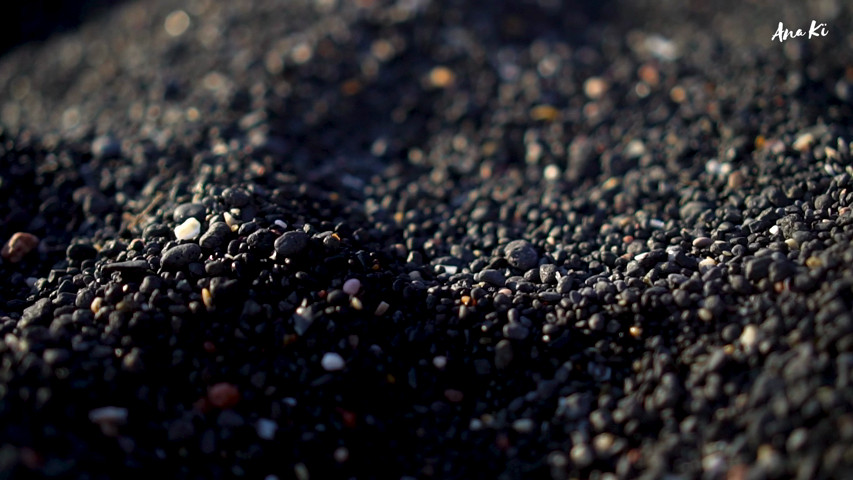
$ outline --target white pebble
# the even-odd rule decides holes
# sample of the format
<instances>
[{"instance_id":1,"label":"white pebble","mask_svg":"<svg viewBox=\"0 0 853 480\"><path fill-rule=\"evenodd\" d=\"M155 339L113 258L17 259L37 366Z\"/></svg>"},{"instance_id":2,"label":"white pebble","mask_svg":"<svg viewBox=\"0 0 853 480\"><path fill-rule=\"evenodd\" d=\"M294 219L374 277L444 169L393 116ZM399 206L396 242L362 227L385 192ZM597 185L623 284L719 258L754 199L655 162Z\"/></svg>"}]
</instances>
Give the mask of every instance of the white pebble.
<instances>
[{"instance_id":1,"label":"white pebble","mask_svg":"<svg viewBox=\"0 0 853 480\"><path fill-rule=\"evenodd\" d=\"M283 221L279 219L274 222L275 224L276 225L283 229L287 229L287 224Z\"/></svg>"},{"instance_id":2,"label":"white pebble","mask_svg":"<svg viewBox=\"0 0 853 480\"><path fill-rule=\"evenodd\" d=\"M374 315L378 316L382 316L386 313L390 306L387 302L383 301L381 301L377 307L374 313Z\"/></svg>"},{"instance_id":3,"label":"white pebble","mask_svg":"<svg viewBox=\"0 0 853 480\"><path fill-rule=\"evenodd\" d=\"M559 179L561 175L561 172L559 167L550 163L549 165L545 167L543 172L545 179L551 181L555 181Z\"/></svg>"},{"instance_id":4,"label":"white pebble","mask_svg":"<svg viewBox=\"0 0 853 480\"><path fill-rule=\"evenodd\" d=\"M700 269L700 272L704 272L703 273L709 269L717 264L716 260L710 257L706 257L706 258L700 261L698 265Z\"/></svg>"},{"instance_id":5,"label":"white pebble","mask_svg":"<svg viewBox=\"0 0 853 480\"><path fill-rule=\"evenodd\" d=\"M322 367L327 371L337 371L342 370L345 366L345 362L343 358L338 354L333 352L329 352L323 355L321 362Z\"/></svg>"},{"instance_id":6,"label":"white pebble","mask_svg":"<svg viewBox=\"0 0 853 480\"><path fill-rule=\"evenodd\" d=\"M256 430L259 438L266 440L272 440L274 437L278 427L277 423L269 419L262 418L257 421L256 426Z\"/></svg>"},{"instance_id":7,"label":"white pebble","mask_svg":"<svg viewBox=\"0 0 853 480\"><path fill-rule=\"evenodd\" d=\"M739 339L745 350L749 351L749 350L753 349L757 341L758 333L758 328L754 325L750 324L745 327Z\"/></svg>"},{"instance_id":8,"label":"white pebble","mask_svg":"<svg viewBox=\"0 0 853 480\"><path fill-rule=\"evenodd\" d=\"M450 275L454 275L458 272L458 268L457 266L447 265L437 265L436 268L441 267L443 267L446 273Z\"/></svg>"},{"instance_id":9,"label":"white pebble","mask_svg":"<svg viewBox=\"0 0 853 480\"><path fill-rule=\"evenodd\" d=\"M126 408L111 406L107 406L105 407L97 408L89 412L89 418L92 422L100 424L101 423L123 423L127 420L128 412Z\"/></svg>"},{"instance_id":10,"label":"white pebble","mask_svg":"<svg viewBox=\"0 0 853 480\"><path fill-rule=\"evenodd\" d=\"M361 284L359 280L355 278L351 278L346 281L343 286L343 291L349 295L353 295L357 294L361 287Z\"/></svg>"},{"instance_id":11,"label":"white pebble","mask_svg":"<svg viewBox=\"0 0 853 480\"><path fill-rule=\"evenodd\" d=\"M595 100L601 98L606 91L607 91L609 87L606 81L599 77L590 77L585 81L583 86L584 92L588 98Z\"/></svg>"},{"instance_id":12,"label":"white pebble","mask_svg":"<svg viewBox=\"0 0 853 480\"><path fill-rule=\"evenodd\" d=\"M660 229L665 227L665 223L662 220L658 219L652 219L650 220L649 221L649 225L653 228Z\"/></svg>"},{"instance_id":13,"label":"white pebble","mask_svg":"<svg viewBox=\"0 0 853 480\"><path fill-rule=\"evenodd\" d=\"M523 434L525 433L529 433L533 430L534 426L533 420L526 418L521 418L523 419L518 419L513 422L512 428L518 432Z\"/></svg>"},{"instance_id":14,"label":"white pebble","mask_svg":"<svg viewBox=\"0 0 853 480\"><path fill-rule=\"evenodd\" d=\"M483 423L480 419L472 418L469 424L469 429L473 431L477 431L483 428Z\"/></svg>"},{"instance_id":15,"label":"white pebble","mask_svg":"<svg viewBox=\"0 0 853 480\"><path fill-rule=\"evenodd\" d=\"M232 214L228 212L224 212L223 217L226 223L232 231L237 231L240 225L240 223Z\"/></svg>"},{"instance_id":16,"label":"white pebble","mask_svg":"<svg viewBox=\"0 0 853 480\"><path fill-rule=\"evenodd\" d=\"M337 448L334 452L333 456L335 460L339 463L343 463L347 461L349 457L349 452L347 448L342 446Z\"/></svg>"},{"instance_id":17,"label":"white pebble","mask_svg":"<svg viewBox=\"0 0 853 480\"><path fill-rule=\"evenodd\" d=\"M775 225L771 227L769 231L772 235L776 235L780 230L780 227L777 225Z\"/></svg>"},{"instance_id":18,"label":"white pebble","mask_svg":"<svg viewBox=\"0 0 853 480\"><path fill-rule=\"evenodd\" d=\"M815 136L811 133L806 133L799 136L794 142L792 146L795 150L803 152L809 149L815 141Z\"/></svg>"},{"instance_id":19,"label":"white pebble","mask_svg":"<svg viewBox=\"0 0 853 480\"><path fill-rule=\"evenodd\" d=\"M433 358L433 364L437 369L442 370L446 367L447 363L447 358L444 356L437 356Z\"/></svg>"},{"instance_id":20,"label":"white pebble","mask_svg":"<svg viewBox=\"0 0 853 480\"><path fill-rule=\"evenodd\" d=\"M178 240L188 240L196 238L199 235L201 228L200 222L196 219L191 217L175 228L175 235Z\"/></svg>"}]
</instances>

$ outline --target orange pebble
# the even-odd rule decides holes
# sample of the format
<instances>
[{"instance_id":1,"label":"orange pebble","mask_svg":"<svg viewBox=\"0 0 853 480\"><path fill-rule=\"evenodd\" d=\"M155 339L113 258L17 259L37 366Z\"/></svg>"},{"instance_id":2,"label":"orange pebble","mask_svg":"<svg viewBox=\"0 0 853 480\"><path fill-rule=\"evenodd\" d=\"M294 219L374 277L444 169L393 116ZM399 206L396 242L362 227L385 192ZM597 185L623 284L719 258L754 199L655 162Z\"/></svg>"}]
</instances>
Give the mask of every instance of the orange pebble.
<instances>
[{"instance_id":1,"label":"orange pebble","mask_svg":"<svg viewBox=\"0 0 853 480\"><path fill-rule=\"evenodd\" d=\"M39 243L39 238L32 234L24 232L17 232L7 241L0 252L3 258L8 260L12 263L16 263L22 260L25 255L37 247Z\"/></svg>"}]
</instances>

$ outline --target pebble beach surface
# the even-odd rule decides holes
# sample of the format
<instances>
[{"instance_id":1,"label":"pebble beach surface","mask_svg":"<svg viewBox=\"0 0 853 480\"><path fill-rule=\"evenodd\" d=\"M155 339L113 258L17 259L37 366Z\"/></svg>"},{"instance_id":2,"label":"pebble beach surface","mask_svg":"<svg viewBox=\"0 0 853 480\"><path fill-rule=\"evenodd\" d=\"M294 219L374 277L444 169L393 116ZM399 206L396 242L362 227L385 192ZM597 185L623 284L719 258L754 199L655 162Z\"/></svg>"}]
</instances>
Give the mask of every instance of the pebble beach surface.
<instances>
[{"instance_id":1,"label":"pebble beach surface","mask_svg":"<svg viewBox=\"0 0 853 480\"><path fill-rule=\"evenodd\" d=\"M0 56L0 471L0 478L119 478L156 473L179 479L475 478L716 479L846 478L853 473L853 10L846 2L690 2L629 0L624 2L364 0L153 0L124 2L44 41L19 46ZM827 37L771 40L779 24L808 30L811 19L827 24Z\"/></svg>"}]
</instances>

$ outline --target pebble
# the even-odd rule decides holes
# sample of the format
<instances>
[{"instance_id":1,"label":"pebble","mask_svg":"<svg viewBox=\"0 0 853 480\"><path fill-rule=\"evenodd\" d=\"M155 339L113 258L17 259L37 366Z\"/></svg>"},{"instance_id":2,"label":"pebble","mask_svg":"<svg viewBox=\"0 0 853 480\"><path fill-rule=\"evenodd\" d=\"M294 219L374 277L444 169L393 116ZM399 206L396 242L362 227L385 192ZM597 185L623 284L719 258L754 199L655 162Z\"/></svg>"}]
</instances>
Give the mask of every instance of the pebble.
<instances>
[{"instance_id":1,"label":"pebble","mask_svg":"<svg viewBox=\"0 0 853 480\"><path fill-rule=\"evenodd\" d=\"M207 398L211 405L219 409L227 409L235 407L239 403L241 396L237 387L230 383L222 382L213 385L208 390Z\"/></svg>"},{"instance_id":2,"label":"pebble","mask_svg":"<svg viewBox=\"0 0 853 480\"><path fill-rule=\"evenodd\" d=\"M272 231L267 229L260 229L249 235L246 241L250 251L256 252L259 256L268 257L273 253L278 235Z\"/></svg>"},{"instance_id":3,"label":"pebble","mask_svg":"<svg viewBox=\"0 0 853 480\"><path fill-rule=\"evenodd\" d=\"M535 426L533 420L528 418L516 419L512 424L512 428L516 431L521 434L527 434L532 432Z\"/></svg>"},{"instance_id":4,"label":"pebble","mask_svg":"<svg viewBox=\"0 0 853 480\"><path fill-rule=\"evenodd\" d=\"M350 278L344 282L342 289L347 294L352 296L357 294L361 288L361 283L358 279L354 278Z\"/></svg>"},{"instance_id":5,"label":"pebble","mask_svg":"<svg viewBox=\"0 0 853 480\"><path fill-rule=\"evenodd\" d=\"M201 224L196 218L190 217L175 228L174 233L176 240L188 240L195 239L200 234L201 228Z\"/></svg>"},{"instance_id":6,"label":"pebble","mask_svg":"<svg viewBox=\"0 0 853 480\"><path fill-rule=\"evenodd\" d=\"M206 209L204 205L199 203L185 203L176 207L173 213L173 220L179 224L183 223L190 218L194 218L198 221L201 222L205 220Z\"/></svg>"},{"instance_id":7,"label":"pebble","mask_svg":"<svg viewBox=\"0 0 853 480\"><path fill-rule=\"evenodd\" d=\"M435 368L442 370L446 367L447 363L447 358L444 356L437 356L435 357L434 357L432 362Z\"/></svg>"},{"instance_id":8,"label":"pebble","mask_svg":"<svg viewBox=\"0 0 853 480\"><path fill-rule=\"evenodd\" d=\"M756 345L758 338L758 329L755 325L749 324L744 328L742 333L739 338L739 341L746 351L750 351L754 349Z\"/></svg>"},{"instance_id":9,"label":"pebble","mask_svg":"<svg viewBox=\"0 0 853 480\"><path fill-rule=\"evenodd\" d=\"M39 238L32 234L25 232L17 232L11 236L9 240L4 245L0 251L0 256L12 263L18 263L29 253L37 248L40 242Z\"/></svg>"},{"instance_id":10,"label":"pebble","mask_svg":"<svg viewBox=\"0 0 853 480\"><path fill-rule=\"evenodd\" d=\"M502 287L506 282L506 278L500 271L492 269L486 269L479 272L476 276L476 281L484 282L497 287Z\"/></svg>"},{"instance_id":11,"label":"pebble","mask_svg":"<svg viewBox=\"0 0 853 480\"><path fill-rule=\"evenodd\" d=\"M583 87L585 95L592 100L600 99L607 91L609 87L607 82L603 79L599 77L589 77L584 83Z\"/></svg>"},{"instance_id":12,"label":"pebble","mask_svg":"<svg viewBox=\"0 0 853 480\"><path fill-rule=\"evenodd\" d=\"M276 256L281 258L292 257L300 253L308 247L309 236L305 232L299 231L291 231L283 234L275 240L274 245Z\"/></svg>"},{"instance_id":13,"label":"pebble","mask_svg":"<svg viewBox=\"0 0 853 480\"><path fill-rule=\"evenodd\" d=\"M94 409L89 412L89 418L93 423L102 424L108 423L113 424L124 424L128 417L128 411L126 408L113 406L107 406Z\"/></svg>"},{"instance_id":14,"label":"pebble","mask_svg":"<svg viewBox=\"0 0 853 480\"><path fill-rule=\"evenodd\" d=\"M383 301L381 301L375 310L374 313L375 316L381 316L385 314L388 310L390 306L387 302Z\"/></svg>"},{"instance_id":15,"label":"pebble","mask_svg":"<svg viewBox=\"0 0 853 480\"><path fill-rule=\"evenodd\" d=\"M98 252L92 245L81 243L73 243L66 249L66 255L70 260L77 261L81 261L95 258Z\"/></svg>"},{"instance_id":16,"label":"pebble","mask_svg":"<svg viewBox=\"0 0 853 480\"><path fill-rule=\"evenodd\" d=\"M338 371L344 369L346 364L343 358L339 354L332 352L328 352L323 355L321 361L321 365L324 370L329 371Z\"/></svg>"},{"instance_id":17,"label":"pebble","mask_svg":"<svg viewBox=\"0 0 853 480\"><path fill-rule=\"evenodd\" d=\"M526 339L529 334L529 329L523 325L518 323L507 323L503 328L503 335L507 338L513 340L522 340Z\"/></svg>"},{"instance_id":18,"label":"pebble","mask_svg":"<svg viewBox=\"0 0 853 480\"><path fill-rule=\"evenodd\" d=\"M175 246L163 252L161 263L163 268L169 270L176 270L184 268L189 264L199 259L202 253L199 245L192 243L188 243Z\"/></svg>"},{"instance_id":19,"label":"pebble","mask_svg":"<svg viewBox=\"0 0 853 480\"><path fill-rule=\"evenodd\" d=\"M32 325L48 325L52 319L53 308L51 300L47 298L43 298L38 300L32 305L24 309L23 313L19 322L20 327L23 328Z\"/></svg>"},{"instance_id":20,"label":"pebble","mask_svg":"<svg viewBox=\"0 0 853 480\"><path fill-rule=\"evenodd\" d=\"M539 257L534 247L527 240L515 240L506 245L504 252L508 262L514 267L523 270L528 270L537 265Z\"/></svg>"},{"instance_id":21,"label":"pebble","mask_svg":"<svg viewBox=\"0 0 853 480\"><path fill-rule=\"evenodd\" d=\"M507 368L512 362L514 357L512 345L510 341L502 338L495 347L495 365L497 369L502 370Z\"/></svg>"},{"instance_id":22,"label":"pebble","mask_svg":"<svg viewBox=\"0 0 853 480\"><path fill-rule=\"evenodd\" d=\"M278 424L274 421L266 418L262 418L257 420L256 425L256 430L258 437L264 440L272 440L275 436L276 432L278 428Z\"/></svg>"},{"instance_id":23,"label":"pebble","mask_svg":"<svg viewBox=\"0 0 853 480\"><path fill-rule=\"evenodd\" d=\"M205 249L215 249L220 247L224 244L231 232L231 228L224 222L214 222L209 226L207 231L203 234L199 240L199 245Z\"/></svg>"},{"instance_id":24,"label":"pebble","mask_svg":"<svg viewBox=\"0 0 853 480\"><path fill-rule=\"evenodd\" d=\"M247 206L251 201L251 195L245 190L241 188L228 188L223 191L222 196L223 199L226 204L231 207L240 208Z\"/></svg>"},{"instance_id":25,"label":"pebble","mask_svg":"<svg viewBox=\"0 0 853 480\"><path fill-rule=\"evenodd\" d=\"M707 237L698 237L693 240L692 245L697 248L706 248L712 245L713 244L713 240L711 238Z\"/></svg>"}]
</instances>

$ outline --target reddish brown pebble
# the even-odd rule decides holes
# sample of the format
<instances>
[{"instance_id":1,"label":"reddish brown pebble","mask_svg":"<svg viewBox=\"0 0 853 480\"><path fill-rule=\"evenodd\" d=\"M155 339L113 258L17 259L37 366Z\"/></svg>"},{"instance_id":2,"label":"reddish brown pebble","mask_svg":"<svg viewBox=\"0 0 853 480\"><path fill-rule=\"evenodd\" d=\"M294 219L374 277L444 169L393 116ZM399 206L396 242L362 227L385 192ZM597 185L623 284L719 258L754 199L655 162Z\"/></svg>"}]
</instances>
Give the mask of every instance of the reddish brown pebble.
<instances>
[{"instance_id":1,"label":"reddish brown pebble","mask_svg":"<svg viewBox=\"0 0 853 480\"><path fill-rule=\"evenodd\" d=\"M3 258L8 260L12 263L16 263L22 260L25 255L37 247L39 243L39 238L29 233L23 232L16 232L4 245L0 254Z\"/></svg>"},{"instance_id":2,"label":"reddish brown pebble","mask_svg":"<svg viewBox=\"0 0 853 480\"><path fill-rule=\"evenodd\" d=\"M355 413L344 409L340 407L336 407L337 412L341 415L342 422L345 427L350 428L354 428L357 422L357 418Z\"/></svg>"},{"instance_id":3,"label":"reddish brown pebble","mask_svg":"<svg viewBox=\"0 0 853 480\"><path fill-rule=\"evenodd\" d=\"M462 401L464 397L463 392L453 389L446 389L444 394L448 401L454 403L458 403Z\"/></svg>"},{"instance_id":4,"label":"reddish brown pebble","mask_svg":"<svg viewBox=\"0 0 853 480\"><path fill-rule=\"evenodd\" d=\"M234 406L240 401L240 395L238 389L232 384L223 382L213 385L208 392L208 400L215 408L226 409Z\"/></svg>"}]
</instances>

